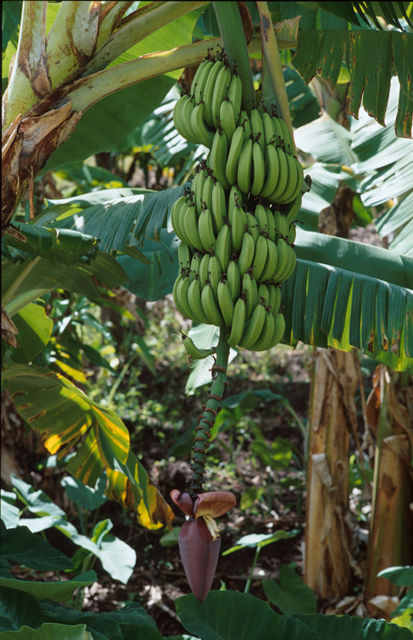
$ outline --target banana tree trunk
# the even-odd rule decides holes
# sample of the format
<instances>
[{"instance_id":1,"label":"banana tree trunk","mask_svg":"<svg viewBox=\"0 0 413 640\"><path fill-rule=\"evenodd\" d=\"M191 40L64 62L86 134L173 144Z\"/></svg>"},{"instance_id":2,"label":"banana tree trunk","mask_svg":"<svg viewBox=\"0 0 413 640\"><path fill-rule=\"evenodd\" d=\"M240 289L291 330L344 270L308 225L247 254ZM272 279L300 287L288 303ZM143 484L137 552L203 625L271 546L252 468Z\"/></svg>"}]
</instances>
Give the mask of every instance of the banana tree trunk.
<instances>
[{"instance_id":1,"label":"banana tree trunk","mask_svg":"<svg viewBox=\"0 0 413 640\"><path fill-rule=\"evenodd\" d=\"M327 599L340 599L348 593L352 574L352 567L356 568L352 555L352 537L348 501L349 484L348 473L348 452L349 430L356 427L355 409L353 400L358 384L358 373L355 361L356 354L331 349L327 350L319 349L316 355L311 386L311 399L309 423L309 446L307 492L307 509L305 569L305 582L321 597Z\"/></svg>"},{"instance_id":2,"label":"banana tree trunk","mask_svg":"<svg viewBox=\"0 0 413 640\"><path fill-rule=\"evenodd\" d=\"M385 366L379 366L374 377L374 386L367 403L367 413L370 425L376 436L376 448L374 478L374 489L368 549L367 569L365 585L365 597L367 608L372 616L377 612L373 603L369 602L377 595L394 596L398 588L386 579L376 577L380 571L391 566L412 564L413 550L411 542L413 538L413 516L411 506L413 499L413 487L411 467L413 432L413 385L408 386L400 375L391 373Z\"/></svg>"}]
</instances>

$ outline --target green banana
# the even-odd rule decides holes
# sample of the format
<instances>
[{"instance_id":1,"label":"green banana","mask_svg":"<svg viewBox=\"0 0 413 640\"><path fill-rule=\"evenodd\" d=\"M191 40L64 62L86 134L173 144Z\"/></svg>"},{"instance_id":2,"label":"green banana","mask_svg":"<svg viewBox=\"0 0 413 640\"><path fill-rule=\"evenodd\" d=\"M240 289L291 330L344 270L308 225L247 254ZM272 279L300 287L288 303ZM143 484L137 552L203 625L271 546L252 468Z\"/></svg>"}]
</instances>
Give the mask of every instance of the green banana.
<instances>
[{"instance_id":1,"label":"green banana","mask_svg":"<svg viewBox=\"0 0 413 640\"><path fill-rule=\"evenodd\" d=\"M233 250L237 253L241 250L244 233L245 233L246 217L245 213L242 207L234 208L231 223L231 234L232 246Z\"/></svg>"},{"instance_id":2,"label":"green banana","mask_svg":"<svg viewBox=\"0 0 413 640\"><path fill-rule=\"evenodd\" d=\"M287 244L288 251L287 252L288 258L286 262L284 270L278 275L278 281L283 282L291 275L295 267L296 263L296 255L293 249Z\"/></svg>"},{"instance_id":3,"label":"green banana","mask_svg":"<svg viewBox=\"0 0 413 640\"><path fill-rule=\"evenodd\" d=\"M275 142L274 146L277 147L281 146L281 145L284 141L283 131L278 117L274 116L273 115L272 120L275 137Z\"/></svg>"},{"instance_id":4,"label":"green banana","mask_svg":"<svg viewBox=\"0 0 413 640\"><path fill-rule=\"evenodd\" d=\"M278 313L275 319L275 324L273 336L268 346L267 345L267 350L272 348L279 343L283 336L285 331L285 320L282 314Z\"/></svg>"},{"instance_id":5,"label":"green banana","mask_svg":"<svg viewBox=\"0 0 413 640\"><path fill-rule=\"evenodd\" d=\"M193 262L193 260L190 249L189 248L185 243L181 242L178 247L178 261L181 268L185 268L189 266L191 263L191 267L192 267L191 258Z\"/></svg>"},{"instance_id":6,"label":"green banana","mask_svg":"<svg viewBox=\"0 0 413 640\"><path fill-rule=\"evenodd\" d=\"M182 117L185 124L187 135L186 139L190 142L196 144L200 144L192 128L191 124L191 120L192 112L195 106L193 98L189 98L185 103L183 107L182 113ZM181 120L181 127L183 126L183 122Z\"/></svg>"},{"instance_id":7,"label":"green banana","mask_svg":"<svg viewBox=\"0 0 413 640\"><path fill-rule=\"evenodd\" d=\"M232 326L230 335L228 339L228 344L232 347L236 347L243 334L245 325L246 317L246 306L244 300L240 297L235 304L234 308Z\"/></svg>"},{"instance_id":8,"label":"green banana","mask_svg":"<svg viewBox=\"0 0 413 640\"><path fill-rule=\"evenodd\" d=\"M258 298L262 303L263 305L265 302L265 306L269 306L269 290L267 286L265 284L261 283L258 290Z\"/></svg>"},{"instance_id":9,"label":"green banana","mask_svg":"<svg viewBox=\"0 0 413 640\"><path fill-rule=\"evenodd\" d=\"M184 204L177 213L176 222L179 226L182 241L186 244L192 248L191 242L186 232L185 223L186 217L189 207L189 206L186 200Z\"/></svg>"},{"instance_id":10,"label":"green banana","mask_svg":"<svg viewBox=\"0 0 413 640\"><path fill-rule=\"evenodd\" d=\"M275 144L275 134L272 119L268 112L264 112L261 116L264 130L264 138L266 146Z\"/></svg>"},{"instance_id":11,"label":"green banana","mask_svg":"<svg viewBox=\"0 0 413 640\"><path fill-rule=\"evenodd\" d=\"M281 304L281 296L282 298L281 290L281 286L271 285L269 286L270 294L270 301L271 311L274 317L275 318L280 308Z\"/></svg>"},{"instance_id":12,"label":"green banana","mask_svg":"<svg viewBox=\"0 0 413 640\"><path fill-rule=\"evenodd\" d=\"M237 178L237 173L239 160L243 146L244 142L244 131L242 126L238 126L233 134L228 155L226 167L226 176L227 180L230 185L235 185Z\"/></svg>"},{"instance_id":13,"label":"green banana","mask_svg":"<svg viewBox=\"0 0 413 640\"><path fill-rule=\"evenodd\" d=\"M210 149L212 146L214 135L211 131L209 131L205 124L204 117L204 103L200 102L193 110L191 114L191 127L197 139L198 143L203 145Z\"/></svg>"},{"instance_id":14,"label":"green banana","mask_svg":"<svg viewBox=\"0 0 413 640\"><path fill-rule=\"evenodd\" d=\"M212 215L209 209L204 209L199 217L198 222L198 226L199 236L202 244L205 251L209 251L215 245L216 239L214 234L213 223Z\"/></svg>"},{"instance_id":15,"label":"green banana","mask_svg":"<svg viewBox=\"0 0 413 640\"><path fill-rule=\"evenodd\" d=\"M187 207L183 223L184 230L187 237L189 241L187 244L191 247L197 249L202 252L204 248L199 234L198 225L198 218L195 205L190 205L192 206Z\"/></svg>"},{"instance_id":16,"label":"green banana","mask_svg":"<svg viewBox=\"0 0 413 640\"><path fill-rule=\"evenodd\" d=\"M214 295L215 299L218 305L217 291L219 283L222 278L222 271L220 263L216 256L211 256L209 263L208 279L211 285Z\"/></svg>"},{"instance_id":17,"label":"green banana","mask_svg":"<svg viewBox=\"0 0 413 640\"><path fill-rule=\"evenodd\" d=\"M192 82L191 88L193 97L195 97L195 90L200 80L200 78L206 68L209 68L210 64L210 62L206 57L199 65L196 71L193 79Z\"/></svg>"},{"instance_id":18,"label":"green banana","mask_svg":"<svg viewBox=\"0 0 413 640\"><path fill-rule=\"evenodd\" d=\"M203 187L201 202L201 209L206 208L211 210L213 206L212 201L212 196L215 183L215 179L211 176L207 176L204 182Z\"/></svg>"},{"instance_id":19,"label":"green banana","mask_svg":"<svg viewBox=\"0 0 413 640\"><path fill-rule=\"evenodd\" d=\"M273 214L275 225L276 235L285 238L288 236L289 230L288 223L286 218L279 210L275 210Z\"/></svg>"},{"instance_id":20,"label":"green banana","mask_svg":"<svg viewBox=\"0 0 413 640\"><path fill-rule=\"evenodd\" d=\"M202 287L204 287L206 281L209 277L209 261L211 256L207 252L202 258L200 263L199 272L200 282Z\"/></svg>"},{"instance_id":21,"label":"green banana","mask_svg":"<svg viewBox=\"0 0 413 640\"><path fill-rule=\"evenodd\" d=\"M206 84L204 88L203 99L205 107L204 108L204 115L207 126L211 127L215 127L215 123L212 114L212 102L216 80L218 75L224 66L222 61L216 61L209 74Z\"/></svg>"},{"instance_id":22,"label":"green banana","mask_svg":"<svg viewBox=\"0 0 413 640\"><path fill-rule=\"evenodd\" d=\"M231 260L228 265L227 272L227 280L231 293L232 299L234 303L239 298L241 291L241 277L238 265L234 260Z\"/></svg>"},{"instance_id":23,"label":"green banana","mask_svg":"<svg viewBox=\"0 0 413 640\"><path fill-rule=\"evenodd\" d=\"M266 174L265 173L265 164L263 152L258 142L254 142L252 150L253 168L253 180L250 189L252 195L255 196L259 195L264 184Z\"/></svg>"},{"instance_id":24,"label":"green banana","mask_svg":"<svg viewBox=\"0 0 413 640\"><path fill-rule=\"evenodd\" d=\"M276 148L272 145L267 145L265 151L265 163L266 177L262 188L260 193L261 197L266 198L271 195L275 188L277 184L279 178L280 170L280 164L278 154Z\"/></svg>"},{"instance_id":25,"label":"green banana","mask_svg":"<svg viewBox=\"0 0 413 640\"><path fill-rule=\"evenodd\" d=\"M248 270L243 276L242 285L243 293L245 297L246 309L246 317L248 320L251 316L259 301L257 283L255 279Z\"/></svg>"},{"instance_id":26,"label":"green banana","mask_svg":"<svg viewBox=\"0 0 413 640\"><path fill-rule=\"evenodd\" d=\"M284 215L286 216L287 222L290 225L296 218L301 208L302 200L302 194L299 194L296 199L291 201L284 209Z\"/></svg>"},{"instance_id":27,"label":"green banana","mask_svg":"<svg viewBox=\"0 0 413 640\"><path fill-rule=\"evenodd\" d=\"M216 178L222 185L226 189L230 189L230 186L226 178L226 165L228 153L228 144L226 136L222 129L218 129L215 134L214 139L209 157L210 168L211 168Z\"/></svg>"},{"instance_id":28,"label":"green banana","mask_svg":"<svg viewBox=\"0 0 413 640\"><path fill-rule=\"evenodd\" d=\"M227 212L228 219L230 224L232 224L233 216L235 210L241 207L243 202L242 199L242 194L240 190L239 190L237 186L233 185L230 190L228 207Z\"/></svg>"},{"instance_id":29,"label":"green banana","mask_svg":"<svg viewBox=\"0 0 413 640\"><path fill-rule=\"evenodd\" d=\"M236 129L236 120L232 104L228 98L222 101L220 108L220 125L224 131L228 142L229 147Z\"/></svg>"},{"instance_id":30,"label":"green banana","mask_svg":"<svg viewBox=\"0 0 413 640\"><path fill-rule=\"evenodd\" d=\"M255 249L254 258L251 266L253 270L252 272L253 276L258 283L260 281L260 277L264 269L266 261L268 249L267 243L267 239L264 235L260 235L255 245Z\"/></svg>"},{"instance_id":31,"label":"green banana","mask_svg":"<svg viewBox=\"0 0 413 640\"><path fill-rule=\"evenodd\" d=\"M276 187L272 193L266 198L272 202L277 202L284 192L289 178L288 167L286 155L282 149L279 147L276 149L277 153L280 167L279 176Z\"/></svg>"},{"instance_id":32,"label":"green banana","mask_svg":"<svg viewBox=\"0 0 413 640\"><path fill-rule=\"evenodd\" d=\"M241 347L248 349L250 348L250 346L256 342L260 335L265 321L266 314L264 306L259 303L255 308L248 325L245 329L242 337L238 344Z\"/></svg>"},{"instance_id":33,"label":"green banana","mask_svg":"<svg viewBox=\"0 0 413 640\"><path fill-rule=\"evenodd\" d=\"M251 212L247 211L246 214L248 232L252 235L254 243L255 244L258 239L260 231L255 218Z\"/></svg>"},{"instance_id":34,"label":"green banana","mask_svg":"<svg viewBox=\"0 0 413 640\"><path fill-rule=\"evenodd\" d=\"M203 311L203 307L201 301L201 294L202 288L199 279L194 279L191 283L188 290L188 303L192 313L197 322L207 324L209 323L208 318Z\"/></svg>"},{"instance_id":35,"label":"green banana","mask_svg":"<svg viewBox=\"0 0 413 640\"><path fill-rule=\"evenodd\" d=\"M191 283L189 277L184 277L181 281L177 288L177 299L181 308L183 311L183 315L188 318L196 321L196 317L192 315L192 311L189 304L188 295L189 288Z\"/></svg>"},{"instance_id":36,"label":"green banana","mask_svg":"<svg viewBox=\"0 0 413 640\"><path fill-rule=\"evenodd\" d=\"M232 104L236 122L238 121L241 109L242 95L242 82L240 77L236 73L232 74L228 92L228 98Z\"/></svg>"},{"instance_id":37,"label":"green banana","mask_svg":"<svg viewBox=\"0 0 413 640\"><path fill-rule=\"evenodd\" d=\"M182 340L188 356L194 360L203 359L215 353L215 348L207 349L202 349L198 348L190 337L186 335L181 331Z\"/></svg>"},{"instance_id":38,"label":"green banana","mask_svg":"<svg viewBox=\"0 0 413 640\"><path fill-rule=\"evenodd\" d=\"M240 254L238 260L238 264L240 271L241 277L243 277L245 273L251 266L254 258L255 248L255 244L252 235L246 231L243 236L241 249Z\"/></svg>"},{"instance_id":39,"label":"green banana","mask_svg":"<svg viewBox=\"0 0 413 640\"><path fill-rule=\"evenodd\" d=\"M267 230L268 236L270 240L274 241L276 236L276 232L274 216L271 210L267 207L265 209L267 217Z\"/></svg>"},{"instance_id":40,"label":"green banana","mask_svg":"<svg viewBox=\"0 0 413 640\"><path fill-rule=\"evenodd\" d=\"M244 144L240 155L237 172L237 183L239 188L244 194L248 194L250 190L251 182L252 156L253 142L250 137Z\"/></svg>"},{"instance_id":41,"label":"green banana","mask_svg":"<svg viewBox=\"0 0 413 640\"><path fill-rule=\"evenodd\" d=\"M298 160L297 158L294 158L298 175L297 183L296 188L292 195L284 200L285 205L286 204L296 200L295 199L300 195L304 180L304 176L303 171L301 164Z\"/></svg>"},{"instance_id":42,"label":"green banana","mask_svg":"<svg viewBox=\"0 0 413 640\"><path fill-rule=\"evenodd\" d=\"M210 208L212 212L214 231L215 235L217 235L221 229L227 216L227 212L226 197L225 192L223 187L219 181L215 181L212 192L211 202L211 206Z\"/></svg>"},{"instance_id":43,"label":"green banana","mask_svg":"<svg viewBox=\"0 0 413 640\"><path fill-rule=\"evenodd\" d=\"M183 138L187 139L188 133L185 122L183 118L183 109L185 104L188 99L189 101L189 96L184 94L178 100L175 105L173 112L173 119L175 127L178 132Z\"/></svg>"},{"instance_id":44,"label":"green banana","mask_svg":"<svg viewBox=\"0 0 413 640\"><path fill-rule=\"evenodd\" d=\"M260 112L256 109L252 109L250 116L250 120L252 132L254 140L258 141L261 148L262 153L264 153L265 147L265 140L264 127Z\"/></svg>"},{"instance_id":45,"label":"green banana","mask_svg":"<svg viewBox=\"0 0 413 640\"><path fill-rule=\"evenodd\" d=\"M287 154L292 154L294 150L294 144L291 135L285 122L282 118L279 118L278 121L281 127L283 137L286 150Z\"/></svg>"},{"instance_id":46,"label":"green banana","mask_svg":"<svg viewBox=\"0 0 413 640\"><path fill-rule=\"evenodd\" d=\"M180 210L185 206L186 208L186 198L182 194L175 202L172 207L171 212L171 223L174 231L179 238L186 244L182 231L180 221Z\"/></svg>"},{"instance_id":47,"label":"green banana","mask_svg":"<svg viewBox=\"0 0 413 640\"><path fill-rule=\"evenodd\" d=\"M221 266L222 272L226 272L231 256L231 232L229 226L225 223L218 234L214 249L215 255L219 260Z\"/></svg>"},{"instance_id":48,"label":"green banana","mask_svg":"<svg viewBox=\"0 0 413 640\"><path fill-rule=\"evenodd\" d=\"M244 130L244 142L248 140L250 137L252 131L251 130L251 125L249 117L246 111L242 110L240 116L240 118L238 122L238 126L242 126Z\"/></svg>"},{"instance_id":49,"label":"green banana","mask_svg":"<svg viewBox=\"0 0 413 640\"><path fill-rule=\"evenodd\" d=\"M255 206L254 216L257 222L257 224L261 232L265 231L266 233L268 230L268 223L266 210L264 206L260 204L259 204Z\"/></svg>"},{"instance_id":50,"label":"green banana","mask_svg":"<svg viewBox=\"0 0 413 640\"><path fill-rule=\"evenodd\" d=\"M182 272L179 272L178 276L175 281L173 288L173 297L175 305L179 313L183 316L184 316L184 314L183 310L180 305L179 302L177 294L177 290L183 278L183 276Z\"/></svg>"},{"instance_id":51,"label":"green banana","mask_svg":"<svg viewBox=\"0 0 413 640\"><path fill-rule=\"evenodd\" d=\"M226 326L231 326L232 324L234 308L234 305L229 286L227 280L221 280L218 285L217 292L219 307Z\"/></svg>"},{"instance_id":52,"label":"green banana","mask_svg":"<svg viewBox=\"0 0 413 640\"><path fill-rule=\"evenodd\" d=\"M202 209L202 194L203 188L205 181L207 175L205 171L199 169L195 174L192 183L192 190L194 194L194 199L198 216Z\"/></svg>"},{"instance_id":53,"label":"green banana","mask_svg":"<svg viewBox=\"0 0 413 640\"><path fill-rule=\"evenodd\" d=\"M252 351L265 351L268 347L272 340L274 334L275 324L275 320L273 316L270 312L266 311L265 316L265 320L263 328L259 337L254 344L253 343L249 349Z\"/></svg>"},{"instance_id":54,"label":"green banana","mask_svg":"<svg viewBox=\"0 0 413 640\"><path fill-rule=\"evenodd\" d=\"M191 87L195 102L196 105L199 105L203 99L203 95L206 83L210 72L214 64L212 61L204 61L200 64L204 66L203 67L199 77L196 78L195 76Z\"/></svg>"},{"instance_id":55,"label":"green banana","mask_svg":"<svg viewBox=\"0 0 413 640\"><path fill-rule=\"evenodd\" d=\"M280 202L286 202L292 195L296 191L299 177L297 164L293 156L289 155L286 155L287 162L288 166L289 178L284 192L280 198Z\"/></svg>"},{"instance_id":56,"label":"green banana","mask_svg":"<svg viewBox=\"0 0 413 640\"><path fill-rule=\"evenodd\" d=\"M220 71L217 77L214 89L212 100L212 112L213 126L217 129L219 128L220 112L221 103L227 95L230 83L230 76L231 78L230 70L224 66Z\"/></svg>"},{"instance_id":57,"label":"green banana","mask_svg":"<svg viewBox=\"0 0 413 640\"><path fill-rule=\"evenodd\" d=\"M260 282L266 282L272 279L273 274L277 268L278 260L278 250L276 244L271 240L267 237L267 254L266 263L260 277Z\"/></svg>"},{"instance_id":58,"label":"green banana","mask_svg":"<svg viewBox=\"0 0 413 640\"><path fill-rule=\"evenodd\" d=\"M205 314L208 319L210 324L220 327L225 325L225 323L221 313L216 303L214 298L214 294L211 286L207 281L206 285L203 287L201 297L202 307Z\"/></svg>"},{"instance_id":59,"label":"green banana","mask_svg":"<svg viewBox=\"0 0 413 640\"><path fill-rule=\"evenodd\" d=\"M287 240L290 245L294 245L296 237L296 228L294 223L290 225L290 227L288 235Z\"/></svg>"},{"instance_id":60,"label":"green banana","mask_svg":"<svg viewBox=\"0 0 413 640\"><path fill-rule=\"evenodd\" d=\"M280 282L280 276L285 270L287 266L290 257L289 250L289 246L283 238L279 238L277 242L277 254L278 256L276 269L275 270L270 278L272 280L276 283Z\"/></svg>"}]
</instances>

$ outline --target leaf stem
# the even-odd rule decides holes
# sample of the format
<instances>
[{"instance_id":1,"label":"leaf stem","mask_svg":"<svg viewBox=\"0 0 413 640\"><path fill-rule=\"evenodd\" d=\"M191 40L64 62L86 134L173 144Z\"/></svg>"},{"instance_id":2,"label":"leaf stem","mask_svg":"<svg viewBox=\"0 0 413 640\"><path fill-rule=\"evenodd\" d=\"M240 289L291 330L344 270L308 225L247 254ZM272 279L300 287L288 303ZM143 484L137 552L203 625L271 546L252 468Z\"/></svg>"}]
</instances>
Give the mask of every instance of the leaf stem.
<instances>
[{"instance_id":1,"label":"leaf stem","mask_svg":"<svg viewBox=\"0 0 413 640\"><path fill-rule=\"evenodd\" d=\"M203 413L199 418L199 423L195 430L196 434L192 450L192 463L191 468L193 473L191 477L190 488L191 497L193 497L202 492L203 476L205 472L206 453L209 445L210 431L214 425L215 418L219 410L219 405L222 400L225 388L229 384L227 380L227 370L230 348L227 341L227 335L228 331L226 327L220 327L219 343L216 348L216 361L211 370L213 381Z\"/></svg>"},{"instance_id":2,"label":"leaf stem","mask_svg":"<svg viewBox=\"0 0 413 640\"><path fill-rule=\"evenodd\" d=\"M27 257L27 263L24 267L20 272L8 289L3 293L2 298L2 302L5 306L11 299L14 294L21 283L26 277L41 258L38 256L33 260ZM13 314L8 310L9 316Z\"/></svg>"},{"instance_id":3,"label":"leaf stem","mask_svg":"<svg viewBox=\"0 0 413 640\"><path fill-rule=\"evenodd\" d=\"M262 547L257 547L256 550L253 562L251 568L249 576L244 589L244 593L249 593L249 591L253 575L254 570L257 563L258 558L261 548Z\"/></svg>"}]
</instances>

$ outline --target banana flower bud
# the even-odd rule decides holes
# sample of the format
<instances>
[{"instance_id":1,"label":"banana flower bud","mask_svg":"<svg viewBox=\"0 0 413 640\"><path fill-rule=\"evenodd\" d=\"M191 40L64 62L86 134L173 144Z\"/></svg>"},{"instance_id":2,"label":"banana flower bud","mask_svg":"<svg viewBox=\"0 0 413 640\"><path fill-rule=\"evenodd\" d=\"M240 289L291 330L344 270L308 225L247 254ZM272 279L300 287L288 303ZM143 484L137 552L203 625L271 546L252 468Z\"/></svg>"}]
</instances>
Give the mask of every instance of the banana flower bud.
<instances>
[{"instance_id":1,"label":"banana flower bud","mask_svg":"<svg viewBox=\"0 0 413 640\"><path fill-rule=\"evenodd\" d=\"M189 518L182 526L178 538L181 556L187 578L191 589L195 596L200 602L204 601L211 587L215 573L219 555L221 540L218 527L214 519L226 513L236 505L236 498L232 493L223 491L200 493L194 503L188 493L181 494L178 490L173 490L170 494L173 501Z\"/></svg>"}]
</instances>

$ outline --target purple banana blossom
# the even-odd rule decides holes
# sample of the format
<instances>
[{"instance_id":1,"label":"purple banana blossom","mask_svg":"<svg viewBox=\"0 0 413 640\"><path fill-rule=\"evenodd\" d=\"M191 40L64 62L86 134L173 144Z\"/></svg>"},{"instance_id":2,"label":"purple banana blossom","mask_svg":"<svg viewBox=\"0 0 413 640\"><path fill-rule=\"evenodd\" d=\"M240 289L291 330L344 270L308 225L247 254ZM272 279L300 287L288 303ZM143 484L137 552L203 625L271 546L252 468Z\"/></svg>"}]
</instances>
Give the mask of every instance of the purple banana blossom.
<instances>
[{"instance_id":1,"label":"purple banana blossom","mask_svg":"<svg viewBox=\"0 0 413 640\"><path fill-rule=\"evenodd\" d=\"M215 573L219 555L221 540L218 527L214 519L226 513L236 505L236 498L232 493L223 491L200 493L194 503L188 493L181 494L178 490L173 490L170 494L173 501L189 518L182 526L178 537L181 556L187 578L191 589L195 596L200 602L204 601L211 587Z\"/></svg>"}]
</instances>

